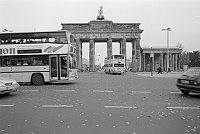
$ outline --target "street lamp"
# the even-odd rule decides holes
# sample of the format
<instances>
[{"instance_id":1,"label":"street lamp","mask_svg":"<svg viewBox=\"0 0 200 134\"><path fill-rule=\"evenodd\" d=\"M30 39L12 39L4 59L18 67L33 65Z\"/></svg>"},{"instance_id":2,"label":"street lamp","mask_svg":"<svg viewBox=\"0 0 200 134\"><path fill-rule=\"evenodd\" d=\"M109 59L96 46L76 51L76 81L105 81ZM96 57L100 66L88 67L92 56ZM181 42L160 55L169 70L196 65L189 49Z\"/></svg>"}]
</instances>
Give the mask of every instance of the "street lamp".
<instances>
[{"instance_id":1,"label":"street lamp","mask_svg":"<svg viewBox=\"0 0 200 134\"><path fill-rule=\"evenodd\" d=\"M165 29L162 29L162 31L167 31L167 72L168 74L169 64L169 31L171 31L171 29L169 28Z\"/></svg>"}]
</instances>

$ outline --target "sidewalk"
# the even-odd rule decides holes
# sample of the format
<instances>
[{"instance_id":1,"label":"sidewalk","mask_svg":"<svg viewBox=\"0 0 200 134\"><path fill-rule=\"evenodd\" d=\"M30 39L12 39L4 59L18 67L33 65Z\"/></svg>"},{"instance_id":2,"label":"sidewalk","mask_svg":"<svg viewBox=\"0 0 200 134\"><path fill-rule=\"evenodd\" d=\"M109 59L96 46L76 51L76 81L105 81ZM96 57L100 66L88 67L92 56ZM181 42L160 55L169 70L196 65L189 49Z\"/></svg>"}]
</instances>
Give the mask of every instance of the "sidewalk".
<instances>
[{"instance_id":1,"label":"sidewalk","mask_svg":"<svg viewBox=\"0 0 200 134\"><path fill-rule=\"evenodd\" d=\"M166 73L168 72L164 72L161 74L156 73L158 72L153 72L152 76L151 73L152 72L137 72L136 74L141 76L152 77L165 77L172 78L176 78L180 77L183 73L184 72L170 72Z\"/></svg>"}]
</instances>

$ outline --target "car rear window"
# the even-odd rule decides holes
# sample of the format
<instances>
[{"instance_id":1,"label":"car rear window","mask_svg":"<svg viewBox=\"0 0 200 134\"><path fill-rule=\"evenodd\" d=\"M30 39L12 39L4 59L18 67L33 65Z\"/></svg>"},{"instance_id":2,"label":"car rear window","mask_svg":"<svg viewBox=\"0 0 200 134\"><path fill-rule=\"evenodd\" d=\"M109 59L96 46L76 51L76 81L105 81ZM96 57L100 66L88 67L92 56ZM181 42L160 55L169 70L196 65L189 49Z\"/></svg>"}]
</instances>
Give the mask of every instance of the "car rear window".
<instances>
[{"instance_id":1,"label":"car rear window","mask_svg":"<svg viewBox=\"0 0 200 134\"><path fill-rule=\"evenodd\" d=\"M189 69L185 72L182 74L187 75L200 75L200 68L191 68Z\"/></svg>"}]
</instances>

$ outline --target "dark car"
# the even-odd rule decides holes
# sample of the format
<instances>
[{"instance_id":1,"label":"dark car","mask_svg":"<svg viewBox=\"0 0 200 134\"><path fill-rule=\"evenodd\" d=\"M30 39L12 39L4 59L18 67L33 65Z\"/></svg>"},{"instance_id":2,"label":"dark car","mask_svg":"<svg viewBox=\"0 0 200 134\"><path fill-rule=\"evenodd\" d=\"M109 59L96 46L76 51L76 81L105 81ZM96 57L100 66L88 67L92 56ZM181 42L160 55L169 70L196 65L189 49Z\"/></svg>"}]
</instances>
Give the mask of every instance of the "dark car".
<instances>
[{"instance_id":1,"label":"dark car","mask_svg":"<svg viewBox=\"0 0 200 134\"><path fill-rule=\"evenodd\" d=\"M191 68L184 72L182 76L178 78L177 77L177 81L176 85L180 90L182 93L187 95L188 94L191 92L198 93L200 93L200 67L195 67Z\"/></svg>"}]
</instances>

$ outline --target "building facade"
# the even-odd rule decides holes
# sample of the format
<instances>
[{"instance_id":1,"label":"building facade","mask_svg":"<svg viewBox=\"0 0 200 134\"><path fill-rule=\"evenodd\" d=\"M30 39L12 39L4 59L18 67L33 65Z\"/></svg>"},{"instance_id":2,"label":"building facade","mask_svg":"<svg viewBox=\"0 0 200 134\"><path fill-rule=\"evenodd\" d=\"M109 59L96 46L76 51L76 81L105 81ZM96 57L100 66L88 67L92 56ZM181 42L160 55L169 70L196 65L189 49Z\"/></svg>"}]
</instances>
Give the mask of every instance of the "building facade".
<instances>
[{"instance_id":1,"label":"building facade","mask_svg":"<svg viewBox=\"0 0 200 134\"><path fill-rule=\"evenodd\" d=\"M150 57L152 57L152 65L153 71L157 71L157 68L160 67L161 67L163 71L167 71L167 48L161 47L145 47L143 48L142 49L142 67L143 65L142 70L145 71L149 71L150 69L151 64ZM180 59L181 49L176 47L170 47L169 50L169 71L179 71L180 69Z\"/></svg>"}]
</instances>

